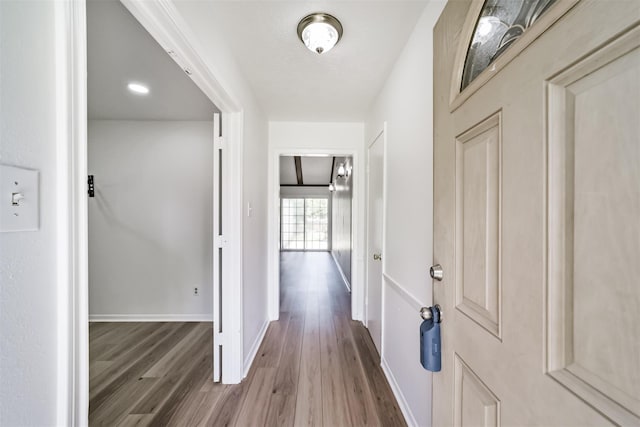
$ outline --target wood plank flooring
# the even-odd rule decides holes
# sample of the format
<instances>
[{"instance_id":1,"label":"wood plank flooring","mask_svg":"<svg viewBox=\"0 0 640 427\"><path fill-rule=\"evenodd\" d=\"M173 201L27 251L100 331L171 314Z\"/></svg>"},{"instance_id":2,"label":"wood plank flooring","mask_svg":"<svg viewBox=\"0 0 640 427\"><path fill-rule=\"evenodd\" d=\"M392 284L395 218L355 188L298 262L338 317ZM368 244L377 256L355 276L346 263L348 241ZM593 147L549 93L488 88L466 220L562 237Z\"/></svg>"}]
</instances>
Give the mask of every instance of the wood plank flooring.
<instances>
[{"instance_id":1,"label":"wood plank flooring","mask_svg":"<svg viewBox=\"0 0 640 427\"><path fill-rule=\"evenodd\" d=\"M379 357L368 333L361 323L350 320L350 297L330 255L324 252L287 252L281 254L281 312L279 321L271 323L247 378L239 385L221 385L212 382L212 323L90 323L90 426L303 426L405 426L405 422L380 366Z\"/></svg>"}]
</instances>

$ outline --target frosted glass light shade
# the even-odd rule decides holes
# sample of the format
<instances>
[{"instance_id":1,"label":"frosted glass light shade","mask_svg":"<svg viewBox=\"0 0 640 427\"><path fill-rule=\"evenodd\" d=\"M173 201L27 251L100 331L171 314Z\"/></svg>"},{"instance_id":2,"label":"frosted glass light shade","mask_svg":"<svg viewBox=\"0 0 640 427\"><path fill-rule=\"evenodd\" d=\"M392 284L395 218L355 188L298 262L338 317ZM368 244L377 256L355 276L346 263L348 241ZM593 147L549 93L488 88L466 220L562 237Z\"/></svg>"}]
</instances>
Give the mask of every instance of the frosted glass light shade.
<instances>
[{"instance_id":1,"label":"frosted glass light shade","mask_svg":"<svg viewBox=\"0 0 640 427\"><path fill-rule=\"evenodd\" d=\"M341 38L343 30L339 21L334 17L330 15L322 13L316 13L307 16L301 20L298 26L298 33L299 37L308 49L319 54L327 52L333 48Z\"/></svg>"},{"instance_id":2,"label":"frosted glass light shade","mask_svg":"<svg viewBox=\"0 0 640 427\"><path fill-rule=\"evenodd\" d=\"M329 51L338 42L338 35L336 29L328 24L324 23L312 23L303 30L302 37L303 41L307 47L307 48L320 54Z\"/></svg>"}]
</instances>

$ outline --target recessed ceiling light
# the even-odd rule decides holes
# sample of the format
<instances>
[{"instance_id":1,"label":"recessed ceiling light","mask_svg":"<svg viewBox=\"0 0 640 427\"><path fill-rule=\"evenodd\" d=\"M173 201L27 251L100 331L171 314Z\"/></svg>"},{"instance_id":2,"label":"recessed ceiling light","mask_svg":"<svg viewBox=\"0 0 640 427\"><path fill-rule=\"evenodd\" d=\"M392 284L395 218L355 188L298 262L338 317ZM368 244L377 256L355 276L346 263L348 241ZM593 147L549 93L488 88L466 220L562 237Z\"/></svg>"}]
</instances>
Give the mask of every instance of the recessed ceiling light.
<instances>
[{"instance_id":1,"label":"recessed ceiling light","mask_svg":"<svg viewBox=\"0 0 640 427\"><path fill-rule=\"evenodd\" d=\"M149 88L146 86L142 84L138 83L129 83L127 87L128 87L129 91L130 91L137 94L145 95L149 93Z\"/></svg>"},{"instance_id":2,"label":"recessed ceiling light","mask_svg":"<svg viewBox=\"0 0 640 427\"><path fill-rule=\"evenodd\" d=\"M308 49L319 54L327 52L335 46L341 38L343 33L343 28L340 22L334 16L324 13L314 13L303 18L299 23L297 28L298 36Z\"/></svg>"}]
</instances>

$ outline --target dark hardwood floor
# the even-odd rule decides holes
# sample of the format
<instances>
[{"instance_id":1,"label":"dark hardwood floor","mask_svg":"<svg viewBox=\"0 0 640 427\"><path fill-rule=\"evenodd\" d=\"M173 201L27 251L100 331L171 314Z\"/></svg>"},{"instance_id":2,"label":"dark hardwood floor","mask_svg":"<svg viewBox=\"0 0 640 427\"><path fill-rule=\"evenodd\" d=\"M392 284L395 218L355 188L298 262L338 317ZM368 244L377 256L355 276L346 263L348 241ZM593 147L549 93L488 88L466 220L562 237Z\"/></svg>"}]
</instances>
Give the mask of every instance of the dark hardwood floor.
<instances>
[{"instance_id":1,"label":"dark hardwood floor","mask_svg":"<svg viewBox=\"0 0 640 427\"><path fill-rule=\"evenodd\" d=\"M221 385L212 383L212 323L91 323L90 331L90 425L117 426L155 425L196 426L200 425L273 426L311 425L338 426L362 426L366 425L401 426L406 424L380 367L379 357L368 333L361 323L350 320L350 297L330 255L324 252L289 252L281 254L281 313L279 321L271 323L247 378L239 385Z\"/></svg>"}]
</instances>

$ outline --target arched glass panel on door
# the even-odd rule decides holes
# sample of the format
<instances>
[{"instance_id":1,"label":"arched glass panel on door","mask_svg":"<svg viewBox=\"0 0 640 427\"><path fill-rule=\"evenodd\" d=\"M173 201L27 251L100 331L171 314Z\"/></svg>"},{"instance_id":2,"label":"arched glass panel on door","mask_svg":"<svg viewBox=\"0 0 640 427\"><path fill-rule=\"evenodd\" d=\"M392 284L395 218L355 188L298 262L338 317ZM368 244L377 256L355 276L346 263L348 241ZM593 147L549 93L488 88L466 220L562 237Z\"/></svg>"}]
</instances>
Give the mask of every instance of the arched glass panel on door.
<instances>
[{"instance_id":1,"label":"arched glass panel on door","mask_svg":"<svg viewBox=\"0 0 640 427\"><path fill-rule=\"evenodd\" d=\"M523 34L527 29L536 22L539 18L557 0L486 0L475 27L472 39L467 53L462 77L461 90L465 89L470 83Z\"/></svg>"}]
</instances>

